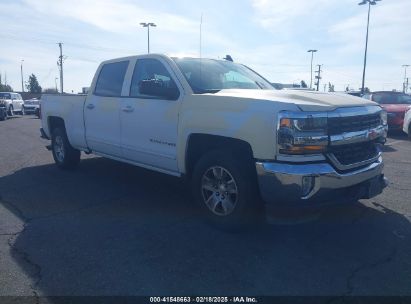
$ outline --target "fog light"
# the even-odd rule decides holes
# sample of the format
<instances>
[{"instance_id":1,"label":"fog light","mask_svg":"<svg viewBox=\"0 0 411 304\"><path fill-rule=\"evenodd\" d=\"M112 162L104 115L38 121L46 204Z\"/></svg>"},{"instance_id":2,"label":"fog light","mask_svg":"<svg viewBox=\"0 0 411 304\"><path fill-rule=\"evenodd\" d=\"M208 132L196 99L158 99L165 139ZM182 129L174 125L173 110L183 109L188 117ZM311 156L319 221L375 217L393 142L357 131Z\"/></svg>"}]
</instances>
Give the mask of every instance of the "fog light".
<instances>
[{"instance_id":1,"label":"fog light","mask_svg":"<svg viewBox=\"0 0 411 304\"><path fill-rule=\"evenodd\" d=\"M313 176L304 176L302 179L302 197L306 197L312 191L314 187L315 180Z\"/></svg>"}]
</instances>

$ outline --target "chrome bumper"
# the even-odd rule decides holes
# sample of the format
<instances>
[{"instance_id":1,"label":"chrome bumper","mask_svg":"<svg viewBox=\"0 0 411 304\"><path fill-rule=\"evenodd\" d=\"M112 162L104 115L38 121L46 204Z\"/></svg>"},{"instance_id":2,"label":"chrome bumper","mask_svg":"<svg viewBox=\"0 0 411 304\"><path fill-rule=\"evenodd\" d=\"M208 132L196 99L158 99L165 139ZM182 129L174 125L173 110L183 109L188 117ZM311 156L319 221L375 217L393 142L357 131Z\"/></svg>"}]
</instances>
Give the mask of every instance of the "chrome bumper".
<instances>
[{"instance_id":1,"label":"chrome bumper","mask_svg":"<svg viewBox=\"0 0 411 304\"><path fill-rule=\"evenodd\" d=\"M290 164L270 162L256 162L256 168L261 195L263 200L268 203L278 203L314 201L318 198L337 199L336 195L336 191L341 190L362 190L357 198L369 198L382 192L382 190L387 184L382 172L384 164L380 156L376 161L366 166L356 170L345 173L338 173L329 163L297 164Z\"/></svg>"}]
</instances>

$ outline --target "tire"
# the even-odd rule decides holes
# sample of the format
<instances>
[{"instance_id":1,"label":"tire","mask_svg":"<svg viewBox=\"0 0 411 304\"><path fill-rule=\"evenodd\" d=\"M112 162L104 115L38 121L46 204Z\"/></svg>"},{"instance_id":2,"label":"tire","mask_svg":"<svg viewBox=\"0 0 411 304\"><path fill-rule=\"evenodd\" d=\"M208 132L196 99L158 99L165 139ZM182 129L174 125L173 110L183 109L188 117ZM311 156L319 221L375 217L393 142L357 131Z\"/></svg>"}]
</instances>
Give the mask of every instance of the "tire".
<instances>
[{"instance_id":1,"label":"tire","mask_svg":"<svg viewBox=\"0 0 411 304\"><path fill-rule=\"evenodd\" d=\"M7 113L9 117L12 117L14 114L13 106L11 105L10 104L8 111L8 113Z\"/></svg>"},{"instance_id":2,"label":"tire","mask_svg":"<svg viewBox=\"0 0 411 304\"><path fill-rule=\"evenodd\" d=\"M38 118L40 118L40 110L37 108L35 111L35 116Z\"/></svg>"},{"instance_id":3,"label":"tire","mask_svg":"<svg viewBox=\"0 0 411 304\"><path fill-rule=\"evenodd\" d=\"M57 127L53 130L51 139L52 143L52 152L55 162L59 168L67 170L73 169L77 166L80 161L80 151L72 147L69 142L64 128Z\"/></svg>"},{"instance_id":4,"label":"tire","mask_svg":"<svg viewBox=\"0 0 411 304\"><path fill-rule=\"evenodd\" d=\"M408 128L408 139L411 140L411 122Z\"/></svg>"},{"instance_id":5,"label":"tire","mask_svg":"<svg viewBox=\"0 0 411 304\"><path fill-rule=\"evenodd\" d=\"M209 152L202 156L195 166L192 177L192 188L194 197L204 217L210 222L221 228L229 230L236 230L256 224L260 218L262 207L261 200L258 195L255 175L251 161L245 158L236 156L229 150L215 150Z\"/></svg>"},{"instance_id":6,"label":"tire","mask_svg":"<svg viewBox=\"0 0 411 304\"><path fill-rule=\"evenodd\" d=\"M7 119L7 111L4 109L5 110L1 109L0 112L0 121L3 121Z\"/></svg>"},{"instance_id":7,"label":"tire","mask_svg":"<svg viewBox=\"0 0 411 304\"><path fill-rule=\"evenodd\" d=\"M23 105L20 112L20 113L23 117L25 114L25 109Z\"/></svg>"}]
</instances>

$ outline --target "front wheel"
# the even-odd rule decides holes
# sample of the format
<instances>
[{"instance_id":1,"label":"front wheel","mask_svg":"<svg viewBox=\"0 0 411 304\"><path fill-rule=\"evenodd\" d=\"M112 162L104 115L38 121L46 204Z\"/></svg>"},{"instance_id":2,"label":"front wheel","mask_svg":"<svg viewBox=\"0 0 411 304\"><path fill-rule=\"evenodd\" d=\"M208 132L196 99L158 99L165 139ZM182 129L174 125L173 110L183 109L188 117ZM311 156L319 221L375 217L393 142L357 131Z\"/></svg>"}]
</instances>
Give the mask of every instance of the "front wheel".
<instances>
[{"instance_id":1,"label":"front wheel","mask_svg":"<svg viewBox=\"0 0 411 304\"><path fill-rule=\"evenodd\" d=\"M195 198L204 216L213 223L223 228L234 229L240 228L245 225L251 224L257 219L261 209L261 203L256 190L255 172L253 172L252 167L249 160L240 158L236 156L231 151L219 150L206 153L199 161L194 168L192 180L192 186Z\"/></svg>"},{"instance_id":2,"label":"front wheel","mask_svg":"<svg viewBox=\"0 0 411 304\"><path fill-rule=\"evenodd\" d=\"M74 169L78 164L80 160L80 151L72 147L68 141L66 133L64 129L60 128L56 128L52 133L52 152L55 162L59 168L64 169Z\"/></svg>"},{"instance_id":3,"label":"front wheel","mask_svg":"<svg viewBox=\"0 0 411 304\"><path fill-rule=\"evenodd\" d=\"M0 109L0 121L3 121L7 119L7 111L4 107L4 109Z\"/></svg>"}]
</instances>

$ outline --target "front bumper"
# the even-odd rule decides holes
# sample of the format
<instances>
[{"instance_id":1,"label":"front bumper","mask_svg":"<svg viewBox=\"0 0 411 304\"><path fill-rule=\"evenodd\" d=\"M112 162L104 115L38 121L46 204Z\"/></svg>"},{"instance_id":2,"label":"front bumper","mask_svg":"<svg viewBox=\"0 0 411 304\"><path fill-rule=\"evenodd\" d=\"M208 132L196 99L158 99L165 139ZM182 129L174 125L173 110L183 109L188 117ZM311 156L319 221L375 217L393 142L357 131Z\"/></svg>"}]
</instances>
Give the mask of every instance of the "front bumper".
<instances>
[{"instance_id":1,"label":"front bumper","mask_svg":"<svg viewBox=\"0 0 411 304\"><path fill-rule=\"evenodd\" d=\"M261 197L266 203L275 204L284 204L291 205L295 204L308 206L315 205L328 204L339 201L343 198L350 200L355 200L363 198L370 198L381 193L386 186L387 182L382 173L383 167L383 162L381 156L376 161L362 168L348 172L341 173L337 171L328 163L292 164L273 162L256 162L256 167Z\"/></svg>"},{"instance_id":2,"label":"front bumper","mask_svg":"<svg viewBox=\"0 0 411 304\"><path fill-rule=\"evenodd\" d=\"M36 113L36 112L39 108L38 106L26 105L24 105L24 109L26 113Z\"/></svg>"},{"instance_id":3,"label":"front bumper","mask_svg":"<svg viewBox=\"0 0 411 304\"><path fill-rule=\"evenodd\" d=\"M404 114L402 113L388 113L388 126L390 130L401 130L403 126L404 122Z\"/></svg>"}]
</instances>

